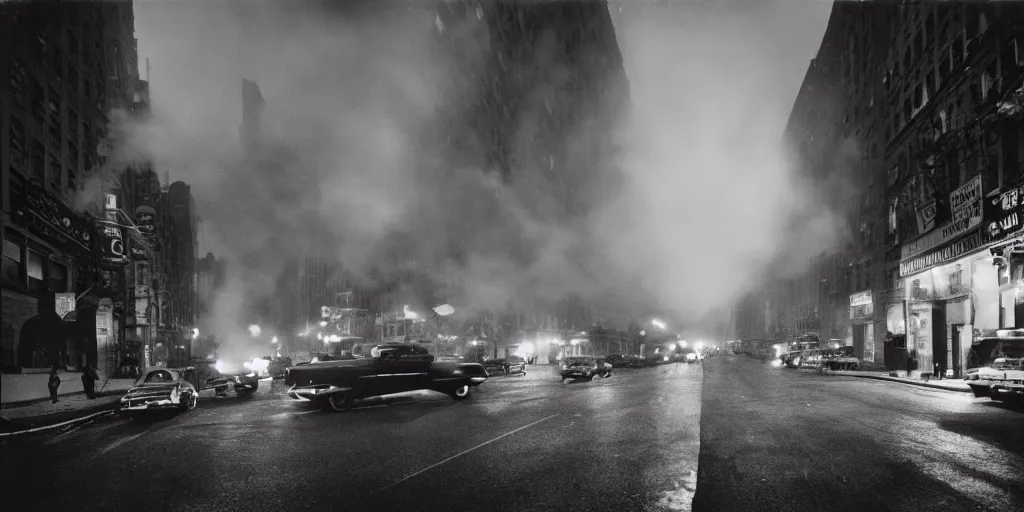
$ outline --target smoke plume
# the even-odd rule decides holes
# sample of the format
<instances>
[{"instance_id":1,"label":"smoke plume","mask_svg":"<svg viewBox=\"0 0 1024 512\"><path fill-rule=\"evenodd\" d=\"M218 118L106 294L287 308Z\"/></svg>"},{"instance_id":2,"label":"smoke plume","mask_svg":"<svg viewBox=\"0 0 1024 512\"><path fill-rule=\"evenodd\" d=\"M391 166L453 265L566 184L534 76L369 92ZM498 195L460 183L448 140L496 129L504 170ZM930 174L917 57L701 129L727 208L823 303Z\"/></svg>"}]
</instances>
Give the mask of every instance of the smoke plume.
<instances>
[{"instance_id":1,"label":"smoke plume","mask_svg":"<svg viewBox=\"0 0 1024 512\"><path fill-rule=\"evenodd\" d=\"M434 17L413 9L354 19L315 9L283 8L282 3L157 2L136 4L141 53L152 58L152 117L145 126L134 126L125 138L132 150L151 157L157 169L191 185L206 231L201 252L212 251L230 261L228 283L202 330L245 345L246 300L272 293L288 257L319 256L339 259L360 278L391 276L411 267L427 273L437 293L466 308L498 309L512 305L549 305L570 294L587 297L609 312L642 314L650 296L681 320L699 319L765 279L765 267L780 259L799 265L826 249L824 233L837 229L829 207L798 179L781 143L781 130L800 80L777 73L780 56L764 49L781 17L759 30L764 15L717 10L714 24L686 10L611 8L628 75L632 110L613 126L613 156L599 165L599 187L580 177L578 190L558 190L552 173L534 160L512 167L510 181L481 158L452 162L438 139L438 118L475 108L482 87L466 80L467 72L482 72L487 38L480 28L459 28L482 44L451 48L436 43ZM261 149L245 153L239 140L242 77L258 82L267 103ZM516 141L526 146L551 84L533 90L518 120ZM584 216L566 215L565 206L572 196L589 209ZM592 140L594 126L579 125L569 139ZM469 137L477 147L486 147L486 132ZM805 59L788 69L802 75ZM534 59L550 59L552 54L536 50ZM590 151L582 142L576 154Z\"/></svg>"}]
</instances>

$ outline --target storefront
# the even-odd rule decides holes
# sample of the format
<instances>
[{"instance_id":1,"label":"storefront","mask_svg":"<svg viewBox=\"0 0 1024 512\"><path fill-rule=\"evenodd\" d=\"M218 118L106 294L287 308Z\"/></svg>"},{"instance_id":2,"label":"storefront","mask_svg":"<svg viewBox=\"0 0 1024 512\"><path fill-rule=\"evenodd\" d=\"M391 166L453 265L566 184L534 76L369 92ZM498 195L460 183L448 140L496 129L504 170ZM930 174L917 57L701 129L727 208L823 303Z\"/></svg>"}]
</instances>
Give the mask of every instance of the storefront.
<instances>
[{"instance_id":1,"label":"storefront","mask_svg":"<svg viewBox=\"0 0 1024 512\"><path fill-rule=\"evenodd\" d=\"M78 369L91 356L88 334L80 331L76 318L81 308L77 297L88 290L95 232L91 219L78 214L44 190L40 181L31 179L26 193L11 197L10 223L4 222L2 281L2 326L0 338L0 362L5 371L24 371L28 369L44 369L56 364Z\"/></svg>"},{"instance_id":2,"label":"storefront","mask_svg":"<svg viewBox=\"0 0 1024 512\"><path fill-rule=\"evenodd\" d=\"M968 329L995 329L1017 325L1016 312L1020 294L1012 276L1020 273L1011 252L1022 245L1020 221L1023 196L1020 182L1005 187L998 196L981 201L979 180L974 180L951 194L952 221L927 234L921 239L903 247L905 257L900 264L900 287L905 291L903 315L895 304L888 306L887 323L894 334L906 333L906 352L916 358L916 368L924 373L937 373L943 376L961 376L965 368L968 348L961 343L961 333ZM926 246L932 246L924 251L916 250Z\"/></svg>"},{"instance_id":3,"label":"storefront","mask_svg":"<svg viewBox=\"0 0 1024 512\"><path fill-rule=\"evenodd\" d=\"M874 301L872 291L866 290L851 295L849 312L850 330L850 341L854 349L854 355L864 361L875 361L876 345L874 322Z\"/></svg>"}]
</instances>

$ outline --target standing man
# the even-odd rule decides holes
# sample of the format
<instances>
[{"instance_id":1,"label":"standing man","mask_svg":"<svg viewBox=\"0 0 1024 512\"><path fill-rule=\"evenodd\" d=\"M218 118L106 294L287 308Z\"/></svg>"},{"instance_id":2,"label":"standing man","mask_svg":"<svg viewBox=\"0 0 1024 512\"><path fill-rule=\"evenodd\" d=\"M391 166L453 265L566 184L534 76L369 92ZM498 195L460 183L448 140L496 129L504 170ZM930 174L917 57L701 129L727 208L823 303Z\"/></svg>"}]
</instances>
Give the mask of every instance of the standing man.
<instances>
[{"instance_id":1,"label":"standing man","mask_svg":"<svg viewBox=\"0 0 1024 512\"><path fill-rule=\"evenodd\" d=\"M56 364L53 364L48 383L48 387L51 399L54 404L58 402L58 390L61 380L58 374L58 368Z\"/></svg>"}]
</instances>

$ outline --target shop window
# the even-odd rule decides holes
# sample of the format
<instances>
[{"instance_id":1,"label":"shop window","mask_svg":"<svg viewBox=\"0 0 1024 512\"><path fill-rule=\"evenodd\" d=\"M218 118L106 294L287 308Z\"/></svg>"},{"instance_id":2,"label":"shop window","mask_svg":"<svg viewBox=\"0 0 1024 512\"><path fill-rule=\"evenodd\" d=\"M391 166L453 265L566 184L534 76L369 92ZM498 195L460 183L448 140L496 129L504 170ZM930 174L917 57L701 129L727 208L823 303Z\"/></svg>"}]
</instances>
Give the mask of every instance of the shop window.
<instances>
[{"instance_id":1,"label":"shop window","mask_svg":"<svg viewBox=\"0 0 1024 512\"><path fill-rule=\"evenodd\" d=\"M44 265L46 260L43 255L37 252L28 250L27 266L28 288L29 293L35 295L43 291L44 286L43 282L44 276Z\"/></svg>"},{"instance_id":2,"label":"shop window","mask_svg":"<svg viewBox=\"0 0 1024 512\"><path fill-rule=\"evenodd\" d=\"M2 277L4 281L16 283L20 286L24 286L24 281L22 271L22 247L18 244L10 240L5 239L3 242L2 267Z\"/></svg>"},{"instance_id":3,"label":"shop window","mask_svg":"<svg viewBox=\"0 0 1024 512\"><path fill-rule=\"evenodd\" d=\"M56 293L62 293L67 291L68 285L68 274L67 267L54 262L50 262L49 267L49 291Z\"/></svg>"}]
</instances>

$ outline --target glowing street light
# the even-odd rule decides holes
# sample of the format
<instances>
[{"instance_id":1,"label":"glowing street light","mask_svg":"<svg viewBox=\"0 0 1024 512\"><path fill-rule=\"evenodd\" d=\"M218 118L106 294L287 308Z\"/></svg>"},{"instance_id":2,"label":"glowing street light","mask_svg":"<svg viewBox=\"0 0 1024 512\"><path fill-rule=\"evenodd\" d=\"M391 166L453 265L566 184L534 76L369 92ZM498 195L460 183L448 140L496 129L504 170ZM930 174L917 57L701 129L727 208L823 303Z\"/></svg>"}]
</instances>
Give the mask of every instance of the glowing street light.
<instances>
[{"instance_id":1,"label":"glowing street light","mask_svg":"<svg viewBox=\"0 0 1024 512\"><path fill-rule=\"evenodd\" d=\"M252 337L257 337L261 334L261 329L259 325L251 324L253 325L249 325L248 329Z\"/></svg>"},{"instance_id":2,"label":"glowing street light","mask_svg":"<svg viewBox=\"0 0 1024 512\"><path fill-rule=\"evenodd\" d=\"M662 321L656 318L651 321L651 322L654 326L662 330L666 330L666 324Z\"/></svg>"},{"instance_id":3,"label":"glowing street light","mask_svg":"<svg viewBox=\"0 0 1024 512\"><path fill-rule=\"evenodd\" d=\"M271 343L276 344L278 343L278 338L275 336L271 338Z\"/></svg>"},{"instance_id":4,"label":"glowing street light","mask_svg":"<svg viewBox=\"0 0 1024 512\"><path fill-rule=\"evenodd\" d=\"M198 328L193 328L192 333L194 338L198 338L200 332Z\"/></svg>"},{"instance_id":5,"label":"glowing street light","mask_svg":"<svg viewBox=\"0 0 1024 512\"><path fill-rule=\"evenodd\" d=\"M674 343L670 343L668 346L668 350L671 351L675 351L676 349L676 344Z\"/></svg>"},{"instance_id":6,"label":"glowing street light","mask_svg":"<svg viewBox=\"0 0 1024 512\"><path fill-rule=\"evenodd\" d=\"M319 324L321 327L325 327L327 325L327 321L320 321Z\"/></svg>"},{"instance_id":7,"label":"glowing street light","mask_svg":"<svg viewBox=\"0 0 1024 512\"><path fill-rule=\"evenodd\" d=\"M408 305L404 305L403 308L404 319L416 319L419 317L418 316L415 312L411 311Z\"/></svg>"}]
</instances>

